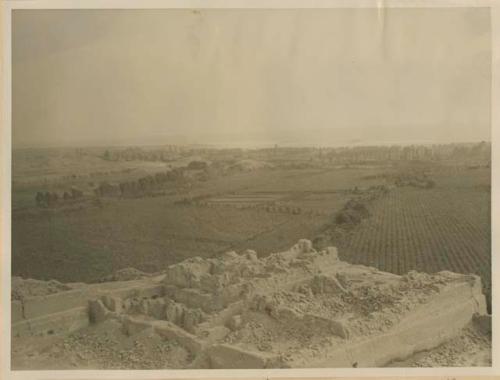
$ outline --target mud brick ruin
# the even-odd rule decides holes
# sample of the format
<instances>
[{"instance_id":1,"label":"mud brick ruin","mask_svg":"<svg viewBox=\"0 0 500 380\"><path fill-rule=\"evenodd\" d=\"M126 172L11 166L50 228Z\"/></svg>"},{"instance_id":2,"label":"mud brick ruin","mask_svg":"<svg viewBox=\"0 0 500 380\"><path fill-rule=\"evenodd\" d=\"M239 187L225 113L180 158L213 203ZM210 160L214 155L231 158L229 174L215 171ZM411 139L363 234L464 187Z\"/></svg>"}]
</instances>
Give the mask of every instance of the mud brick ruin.
<instances>
[{"instance_id":1,"label":"mud brick ruin","mask_svg":"<svg viewBox=\"0 0 500 380\"><path fill-rule=\"evenodd\" d=\"M147 330L189 352L191 359L186 368L280 368L303 367L376 367L410 356L417 352L434 348L456 335L473 320L485 325L490 323L479 277L445 272L430 274L411 272L403 276L382 272L374 268L350 264L339 260L336 248L331 247L319 252L313 249L310 240L301 240L289 250L260 258L251 249L242 253L228 252L220 257L207 259L196 257L171 266L163 274L126 281L113 281L96 284L65 284L64 288L45 295L23 295L12 301L13 343L24 337L70 334L82 329L90 329L111 319L120 324L124 335L132 336Z\"/></svg>"}]
</instances>

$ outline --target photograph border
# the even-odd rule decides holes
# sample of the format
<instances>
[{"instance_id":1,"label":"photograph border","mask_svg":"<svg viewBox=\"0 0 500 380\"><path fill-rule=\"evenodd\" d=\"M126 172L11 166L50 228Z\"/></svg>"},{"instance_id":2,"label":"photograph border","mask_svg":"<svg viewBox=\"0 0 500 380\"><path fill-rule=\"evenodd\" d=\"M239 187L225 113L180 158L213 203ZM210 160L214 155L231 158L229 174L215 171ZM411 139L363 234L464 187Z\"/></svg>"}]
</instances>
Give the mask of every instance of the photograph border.
<instances>
[{"instance_id":1,"label":"photograph border","mask_svg":"<svg viewBox=\"0 0 500 380\"><path fill-rule=\"evenodd\" d=\"M500 282L495 273L500 274L500 261L495 255L500 246L500 203L498 199L500 188L500 52L500 0L417 0L395 0L391 1L375 0L289 0L285 1L273 0L120 0L4 0L1 10L2 43L2 125L0 139L0 178L1 182L0 213L1 272L2 288L0 300L2 309L2 328L0 365L1 369L0 378L11 379L161 379L237 378L241 379L278 378L385 377L428 376L435 377L488 376L500 376L499 295ZM400 368L361 368L232 370L92 370L16 371L10 370L11 282L11 145L12 133L11 96L12 82L11 41L12 11L18 9L174 9L178 8L211 9L238 8L279 9L296 8L317 9L340 8L377 8L382 14L386 8L450 8L455 7L488 7L491 11L492 68L491 105L491 139L492 147L491 186L492 298L493 333L492 340L492 367Z\"/></svg>"}]
</instances>

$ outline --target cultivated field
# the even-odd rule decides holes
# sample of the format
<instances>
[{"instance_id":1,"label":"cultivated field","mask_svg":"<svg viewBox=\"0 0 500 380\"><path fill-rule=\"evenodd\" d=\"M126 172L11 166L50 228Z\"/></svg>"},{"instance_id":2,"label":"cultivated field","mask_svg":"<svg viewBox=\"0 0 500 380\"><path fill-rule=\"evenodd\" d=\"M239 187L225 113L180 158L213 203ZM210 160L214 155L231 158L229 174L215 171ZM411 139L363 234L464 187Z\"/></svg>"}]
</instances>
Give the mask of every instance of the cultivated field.
<instances>
[{"instance_id":1,"label":"cultivated field","mask_svg":"<svg viewBox=\"0 0 500 380\"><path fill-rule=\"evenodd\" d=\"M104 180L110 183L134 179L156 167L158 171L164 171L177 162L161 165L134 161L120 162L106 162L106 172L100 166L97 173L86 170L80 171L79 161L69 154L56 156L68 161L63 173L80 173L75 178L70 175L57 175L57 164L52 160L47 163L42 174L46 174L52 168L50 177L41 175L20 159L13 194L12 242L13 256L13 275L43 279L93 282L121 268L132 267L149 272L159 271L171 264L193 256L209 257L228 250L255 249L260 255L287 248L303 236L313 236L349 198L348 190L355 183L371 182L362 179L371 170L318 168L308 169L263 169L211 175L203 181L189 179L165 185L163 196L130 198L110 197L95 197L91 188ZM37 191L61 192L74 186L84 191L83 200L63 202L48 208L36 206L34 197ZM87 155L81 158L83 168L91 167ZM24 177L19 167L26 169ZM28 162L37 162L33 157Z\"/></svg>"},{"instance_id":2,"label":"cultivated field","mask_svg":"<svg viewBox=\"0 0 500 380\"><path fill-rule=\"evenodd\" d=\"M402 274L412 270L431 272L449 270L461 273L474 273L481 276L486 287L490 288L491 276L491 248L489 170L476 170L474 171L462 171L458 175L444 174L437 178L435 188L425 190L408 187L396 188L385 197L371 204L369 208L371 216L363 221L342 244L341 256L350 262L373 266L385 271Z\"/></svg>"},{"instance_id":3,"label":"cultivated field","mask_svg":"<svg viewBox=\"0 0 500 380\"><path fill-rule=\"evenodd\" d=\"M366 153L359 158L347 150L349 162L337 153L314 149L252 150L169 150L166 154L135 149L103 154L104 149L70 150L43 150L14 152L12 240L12 269L14 275L33 278L93 282L119 269L132 267L148 272L161 271L171 264L193 256L211 257L227 250L255 249L260 256L285 249L301 238L309 238L319 245L337 245L342 258L351 262L374 266L386 271L403 274L412 269L427 272L443 270L479 274L488 288L491 279L490 168L477 152L484 144L471 147L471 154L447 160L382 160L366 162ZM34 201L38 191L59 193L59 200L51 205ZM137 192L124 195L119 185L135 182ZM77 188L81 197L64 199L60 196L71 188ZM104 184L114 190L108 194L95 191ZM154 184L153 191L143 188L145 182ZM164 173L178 171L171 179ZM112 161L106 155L120 157Z\"/></svg>"},{"instance_id":4,"label":"cultivated field","mask_svg":"<svg viewBox=\"0 0 500 380\"><path fill-rule=\"evenodd\" d=\"M161 198L139 199L107 202L102 208L94 207L72 212L51 214L43 213L13 220L13 273L27 277L48 279L52 278L64 281L94 281L120 268L131 267L150 272L156 272L171 264L191 256L212 256L235 247L264 248L259 243L259 237L266 240L266 251L281 248L303 232L304 225L318 225L322 223L311 216L290 215L285 213L271 213L253 209L240 210L236 208L214 208L174 205Z\"/></svg>"}]
</instances>

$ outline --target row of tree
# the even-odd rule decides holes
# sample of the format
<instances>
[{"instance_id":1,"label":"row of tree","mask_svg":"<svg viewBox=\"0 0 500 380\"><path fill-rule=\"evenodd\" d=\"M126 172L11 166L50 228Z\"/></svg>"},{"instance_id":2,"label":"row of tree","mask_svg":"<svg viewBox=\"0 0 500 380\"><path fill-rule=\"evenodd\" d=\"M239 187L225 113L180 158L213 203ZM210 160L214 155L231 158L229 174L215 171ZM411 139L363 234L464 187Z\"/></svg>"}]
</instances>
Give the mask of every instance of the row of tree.
<instances>
[{"instance_id":1,"label":"row of tree","mask_svg":"<svg viewBox=\"0 0 500 380\"><path fill-rule=\"evenodd\" d=\"M155 161L168 162L173 160L184 154L187 155L189 152L181 147L170 146L157 149L144 149L137 147L131 147L123 149L105 150L101 156L102 159L109 161Z\"/></svg>"},{"instance_id":2,"label":"row of tree","mask_svg":"<svg viewBox=\"0 0 500 380\"><path fill-rule=\"evenodd\" d=\"M94 191L97 196L102 197L139 197L154 193L156 191L162 188L162 185L166 183L181 180L184 176L184 168L176 168L170 171L157 173L153 175L149 175L132 181L126 181L115 184L111 184L107 182L102 182Z\"/></svg>"},{"instance_id":3,"label":"row of tree","mask_svg":"<svg viewBox=\"0 0 500 380\"><path fill-rule=\"evenodd\" d=\"M491 159L491 142L484 142L477 143L420 145L402 146L366 146L350 147L328 148L319 148L319 159L324 159L329 158L336 162L358 162L381 161L419 161L442 160L457 160L489 162Z\"/></svg>"},{"instance_id":4,"label":"row of tree","mask_svg":"<svg viewBox=\"0 0 500 380\"><path fill-rule=\"evenodd\" d=\"M71 188L69 191L65 191L60 194L56 192L37 192L35 197L35 201L38 207L51 207L61 202L64 202L76 200L83 198L83 192L75 188Z\"/></svg>"}]
</instances>

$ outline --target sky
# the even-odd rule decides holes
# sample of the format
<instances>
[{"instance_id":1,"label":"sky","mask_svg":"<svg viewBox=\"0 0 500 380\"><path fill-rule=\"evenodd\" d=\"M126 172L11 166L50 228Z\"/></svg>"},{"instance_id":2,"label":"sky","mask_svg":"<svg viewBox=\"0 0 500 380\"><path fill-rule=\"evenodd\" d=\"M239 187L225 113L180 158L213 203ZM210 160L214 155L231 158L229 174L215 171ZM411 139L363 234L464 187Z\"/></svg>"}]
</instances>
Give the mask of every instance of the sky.
<instances>
[{"instance_id":1,"label":"sky","mask_svg":"<svg viewBox=\"0 0 500 380\"><path fill-rule=\"evenodd\" d=\"M168 144L217 144L243 146L270 144L310 145L338 145L372 143L431 143L490 140L491 27L488 8L421 9L330 9L250 10L15 10L13 17L12 77L13 81L13 147Z\"/></svg>"}]
</instances>

